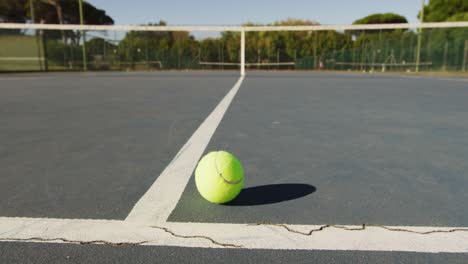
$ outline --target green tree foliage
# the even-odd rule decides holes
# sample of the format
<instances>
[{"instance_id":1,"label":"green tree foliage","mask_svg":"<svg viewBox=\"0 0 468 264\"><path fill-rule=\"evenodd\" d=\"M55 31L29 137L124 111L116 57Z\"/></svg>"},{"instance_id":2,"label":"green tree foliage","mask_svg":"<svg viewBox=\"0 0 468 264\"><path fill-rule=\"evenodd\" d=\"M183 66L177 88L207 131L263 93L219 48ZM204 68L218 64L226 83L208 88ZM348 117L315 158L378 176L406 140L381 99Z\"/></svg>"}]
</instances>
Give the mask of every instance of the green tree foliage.
<instances>
[{"instance_id":1,"label":"green tree foliage","mask_svg":"<svg viewBox=\"0 0 468 264\"><path fill-rule=\"evenodd\" d=\"M221 35L221 44L224 48L224 53L222 54L224 59L224 61L231 62L239 62L240 58L240 51L239 47L240 39L240 33L236 32L222 32Z\"/></svg>"},{"instance_id":2,"label":"green tree foliage","mask_svg":"<svg viewBox=\"0 0 468 264\"><path fill-rule=\"evenodd\" d=\"M120 60L135 62L147 60L161 60L165 68L173 68L196 67L197 61L208 62L225 62L238 63L240 59L240 32L221 32L220 37L197 40L187 32L128 32L118 46ZM248 63L287 62L306 57L326 57L336 49L349 48L352 44L351 36L334 31L326 31L313 33L308 31L301 32L246 32L246 57ZM291 19L268 24L280 26L295 25L319 25L315 22ZM260 24L247 23L243 26L263 26ZM152 25L166 25L163 21Z\"/></svg>"},{"instance_id":3,"label":"green tree foliage","mask_svg":"<svg viewBox=\"0 0 468 264\"><path fill-rule=\"evenodd\" d=\"M447 21L451 22L462 21L468 21L468 12L462 12L464 13L459 13L452 16L447 19Z\"/></svg>"},{"instance_id":4,"label":"green tree foliage","mask_svg":"<svg viewBox=\"0 0 468 264\"><path fill-rule=\"evenodd\" d=\"M79 24L78 0L33 0L32 2L34 6L35 18L37 23L58 24ZM0 0L0 21L3 22L24 23L31 19L30 8L31 0ZM83 8L85 24L109 25L114 23L113 19L107 15L105 11L97 8L88 2L83 0Z\"/></svg>"},{"instance_id":5,"label":"green tree foliage","mask_svg":"<svg viewBox=\"0 0 468 264\"><path fill-rule=\"evenodd\" d=\"M50 24L80 24L78 0L66 1L68 0L35 0L33 2L36 22ZM105 25L110 25L114 23L113 19L107 15L105 11L97 8L85 1L83 1L83 10L84 24ZM80 32L66 31L68 32L48 31L46 33L48 38L53 39L57 39L61 38L63 43L70 39L76 46L80 37ZM29 5L31 2L27 0L26 5L26 11L29 17L31 17Z\"/></svg>"},{"instance_id":6,"label":"green tree foliage","mask_svg":"<svg viewBox=\"0 0 468 264\"><path fill-rule=\"evenodd\" d=\"M357 63L367 63L367 64L396 62L400 63L406 61L414 61L413 57L412 48L410 48L411 52L408 51L408 46L413 46L416 35L414 32L403 29L382 29L380 30L352 30L346 31L346 34L351 35L354 40L353 42L352 49L347 51L345 57L341 60L353 61ZM401 23L409 23L405 17L398 14L390 13L377 13L365 17L352 22L356 25L361 24L378 24Z\"/></svg>"},{"instance_id":7,"label":"green tree foliage","mask_svg":"<svg viewBox=\"0 0 468 264\"><path fill-rule=\"evenodd\" d=\"M452 28L450 29L430 29L424 30L423 37L423 42L426 43L425 48L427 52L422 53L428 58L426 59L433 61L435 65L439 65L442 69L447 69L448 65L452 65L452 67L462 67L465 45L465 41L468 40L468 29L464 28ZM459 21L468 21L468 1L464 0L430 0L428 4L424 8L424 22L443 22L448 21L452 22ZM419 12L418 16L420 19L421 13Z\"/></svg>"},{"instance_id":8,"label":"green tree foliage","mask_svg":"<svg viewBox=\"0 0 468 264\"><path fill-rule=\"evenodd\" d=\"M430 0L428 5L424 6L424 22L432 22L455 21L468 21L468 1L464 0ZM419 12L418 17L420 18L422 12Z\"/></svg>"},{"instance_id":9,"label":"green tree foliage","mask_svg":"<svg viewBox=\"0 0 468 264\"><path fill-rule=\"evenodd\" d=\"M311 63L317 65L319 58L324 58L330 55L336 49L348 48L351 44L351 37L345 34L334 31L323 31L317 32L303 31L285 32L247 32L246 37L246 54L247 62L259 63L272 62L287 62L307 58L315 61ZM289 19L266 25L269 26L289 26L312 25L320 25L316 22L296 19ZM232 39L239 43L239 34L235 33L223 33L222 38L224 43L228 43ZM239 60L238 53L238 44L235 48L230 48L226 51L230 54L230 59L234 59ZM243 26L263 26L260 24L256 24L248 23Z\"/></svg>"},{"instance_id":10,"label":"green tree foliage","mask_svg":"<svg viewBox=\"0 0 468 264\"><path fill-rule=\"evenodd\" d=\"M354 31L348 31L345 33L351 34L357 37L355 45L362 47L365 42L373 42L377 39L382 39L382 37L392 37L392 38L400 36L403 31L401 30L389 30L363 31L356 30ZM407 19L403 16L393 13L376 13L354 21L353 24L357 25L362 24L379 24L402 23L408 23ZM382 36L383 33L386 36ZM386 34L391 33L393 34Z\"/></svg>"},{"instance_id":11,"label":"green tree foliage","mask_svg":"<svg viewBox=\"0 0 468 264\"><path fill-rule=\"evenodd\" d=\"M20 23L24 23L32 19L31 8L31 2L33 5L35 23L58 24L80 24L78 2L78 0L0 0L0 22ZM109 25L114 23L113 19L107 15L105 11L97 8L88 2L83 1L84 24ZM75 32L69 31L65 32L57 31L45 31L44 33L48 39L61 39L64 43L69 40L76 45L81 36L79 32ZM20 32L14 32L10 30L2 33L13 33L17 34Z\"/></svg>"},{"instance_id":12,"label":"green tree foliage","mask_svg":"<svg viewBox=\"0 0 468 264\"><path fill-rule=\"evenodd\" d=\"M62 24L80 24L79 9L79 2L74 0L70 1L64 0L43 0L41 1L37 1L36 6L37 4L40 10L44 10L43 12L39 12L36 16L45 23ZM83 0L83 8L84 24L103 25L110 25L114 23L113 19L107 15L105 11L97 8L88 2ZM57 5L61 10L61 14L62 20L60 18L56 9Z\"/></svg>"},{"instance_id":13,"label":"green tree foliage","mask_svg":"<svg viewBox=\"0 0 468 264\"><path fill-rule=\"evenodd\" d=\"M26 14L26 0L0 0L0 22L23 23L25 23L27 19Z\"/></svg>"},{"instance_id":14,"label":"green tree foliage","mask_svg":"<svg viewBox=\"0 0 468 264\"><path fill-rule=\"evenodd\" d=\"M200 56L200 61L209 62L223 62L224 60L224 54L225 48L224 44L222 40L218 38L207 38L202 40L201 40L199 44L199 49L201 53Z\"/></svg>"},{"instance_id":15,"label":"green tree foliage","mask_svg":"<svg viewBox=\"0 0 468 264\"><path fill-rule=\"evenodd\" d=\"M17 23L25 23L27 20L26 4L26 0L0 0L0 23L4 22ZM0 35L11 34L18 34L22 31L18 30L0 30Z\"/></svg>"},{"instance_id":16,"label":"green tree foliage","mask_svg":"<svg viewBox=\"0 0 468 264\"><path fill-rule=\"evenodd\" d=\"M410 29L398 29L394 30L368 30L360 32L314 31L246 32L246 63L296 62L296 67L312 69L317 68L320 62L325 63L325 68L344 69L343 65L353 68L367 69L376 67L380 68L382 64L414 64L416 57L417 31ZM187 32L128 32L118 45L117 52L120 61L139 63L146 61L161 61L165 68L194 68L199 66L197 61L208 62L223 62L240 63L240 32L221 32L220 37L213 37L197 40ZM457 45L454 50L449 49L453 46L451 41L447 54L448 60L460 61L463 57L456 55L460 53L461 43L467 37L461 37L463 29L446 31L438 29L424 31L423 40L422 62L430 62L437 67L442 67L445 41L452 39L457 39ZM370 21L374 23L407 22L404 17L394 14L390 15L372 15L355 22L362 23ZM319 25L315 22L293 19L289 19L266 25L286 26L291 25ZM263 24L247 23L243 26L263 26ZM163 21L152 25L166 25Z\"/></svg>"},{"instance_id":17,"label":"green tree foliage","mask_svg":"<svg viewBox=\"0 0 468 264\"><path fill-rule=\"evenodd\" d=\"M198 54L199 42L187 32L169 32L130 31L132 32L127 32L123 39L118 43L118 53L120 60L135 63L141 61L161 61L164 67L173 68L184 68L193 66L198 61L194 61L194 59ZM148 25L163 26L167 25L163 20L158 23L150 24Z\"/></svg>"},{"instance_id":18,"label":"green tree foliage","mask_svg":"<svg viewBox=\"0 0 468 264\"><path fill-rule=\"evenodd\" d=\"M367 24L379 24L408 23L407 19L405 17L398 14L392 13L375 13L377 14L372 14L363 18L355 20L353 23L354 25ZM391 32L395 30L383 30L381 31L369 31L365 33L369 34L385 32ZM353 35L360 35L362 32L358 30L356 31L347 31L347 33L349 33Z\"/></svg>"},{"instance_id":19,"label":"green tree foliage","mask_svg":"<svg viewBox=\"0 0 468 264\"><path fill-rule=\"evenodd\" d=\"M383 24L402 23L408 23L407 19L403 16L393 13L376 13L357 20L352 23L355 24Z\"/></svg>"}]
</instances>

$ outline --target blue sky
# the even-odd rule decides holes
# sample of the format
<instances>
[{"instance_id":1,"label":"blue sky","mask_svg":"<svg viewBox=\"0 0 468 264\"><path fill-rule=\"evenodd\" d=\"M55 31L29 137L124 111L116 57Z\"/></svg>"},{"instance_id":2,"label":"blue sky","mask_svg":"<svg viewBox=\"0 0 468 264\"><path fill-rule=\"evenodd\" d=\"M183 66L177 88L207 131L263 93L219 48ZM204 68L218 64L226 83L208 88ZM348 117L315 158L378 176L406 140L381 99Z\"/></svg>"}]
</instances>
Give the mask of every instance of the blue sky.
<instances>
[{"instance_id":1,"label":"blue sky","mask_svg":"<svg viewBox=\"0 0 468 264\"><path fill-rule=\"evenodd\" d=\"M237 25L248 22L268 23L289 18L294 18L314 20L322 24L349 24L357 19L373 13L392 12L403 15L411 22L418 22L416 17L421 5L421 0L289 0L232 0L228 1L216 0L167 0L163 1L155 0L87 0L92 4L106 11L114 19L116 24L140 24L164 20L173 25Z\"/></svg>"}]
</instances>

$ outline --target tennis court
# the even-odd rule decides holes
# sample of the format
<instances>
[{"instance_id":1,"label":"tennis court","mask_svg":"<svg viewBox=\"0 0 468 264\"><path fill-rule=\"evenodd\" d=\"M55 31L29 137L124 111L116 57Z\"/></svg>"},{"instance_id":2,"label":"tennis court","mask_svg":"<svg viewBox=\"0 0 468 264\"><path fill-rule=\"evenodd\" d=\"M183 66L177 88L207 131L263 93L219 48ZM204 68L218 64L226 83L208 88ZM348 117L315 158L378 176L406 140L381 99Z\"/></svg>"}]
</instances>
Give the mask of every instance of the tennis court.
<instances>
[{"instance_id":1,"label":"tennis court","mask_svg":"<svg viewBox=\"0 0 468 264\"><path fill-rule=\"evenodd\" d=\"M9 74L1 76L0 133L2 144L0 151L0 200L0 232L5 259L15 260L40 259L45 262L59 261L70 255L77 261L97 260L111 262L114 257L147 263L155 259L182 262L192 262L192 255L201 262L225 256L239 256L229 261L252 263L260 260L303 262L375 261L390 263L395 261L463 263L466 259L468 213L466 209L468 114L467 79L384 74L321 72L271 72L253 71L240 78L238 72L190 72ZM222 149L230 151L241 160L245 168L245 186L239 197L227 205L211 205L197 193L193 180L193 170L203 153Z\"/></svg>"},{"instance_id":2,"label":"tennis court","mask_svg":"<svg viewBox=\"0 0 468 264\"><path fill-rule=\"evenodd\" d=\"M202 263L217 262L240 263L369 263L466 263L468 258L468 211L466 207L468 179L468 75L468 22L454 20L411 23L395 14L379 14L365 18L395 18L397 22L330 25L294 19L267 24L248 24L219 26L179 26L163 22L140 25L116 25L105 12L99 12L103 20L92 23L49 23L30 17L28 23L0 22L0 262L13 263L155 263ZM204 200L196 188L194 171L201 158L211 151L227 150L240 160L245 170L245 182L239 195L229 203L214 204ZM24 17L36 10L41 15L52 4L31 2ZM60 2L64 5L65 19L76 18L77 3Z\"/></svg>"}]
</instances>

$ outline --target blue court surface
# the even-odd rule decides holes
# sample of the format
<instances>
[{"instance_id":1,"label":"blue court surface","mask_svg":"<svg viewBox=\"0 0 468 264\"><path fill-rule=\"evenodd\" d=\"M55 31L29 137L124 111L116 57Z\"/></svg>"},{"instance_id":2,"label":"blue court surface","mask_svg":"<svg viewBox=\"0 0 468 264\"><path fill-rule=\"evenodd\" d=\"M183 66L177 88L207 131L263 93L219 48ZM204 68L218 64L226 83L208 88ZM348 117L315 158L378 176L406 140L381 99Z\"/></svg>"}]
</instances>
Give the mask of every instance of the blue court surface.
<instances>
[{"instance_id":1,"label":"blue court surface","mask_svg":"<svg viewBox=\"0 0 468 264\"><path fill-rule=\"evenodd\" d=\"M406 75L318 72L248 72L246 77L239 77L237 72L194 72L8 74L0 75L0 262L9 263L205 263L223 261L230 263L350 263L378 262L383 263L468 263L468 103L468 79ZM245 168L245 186L233 202L223 205L210 204L199 195L195 186L193 172L197 163L205 153L225 149L239 158Z\"/></svg>"}]
</instances>

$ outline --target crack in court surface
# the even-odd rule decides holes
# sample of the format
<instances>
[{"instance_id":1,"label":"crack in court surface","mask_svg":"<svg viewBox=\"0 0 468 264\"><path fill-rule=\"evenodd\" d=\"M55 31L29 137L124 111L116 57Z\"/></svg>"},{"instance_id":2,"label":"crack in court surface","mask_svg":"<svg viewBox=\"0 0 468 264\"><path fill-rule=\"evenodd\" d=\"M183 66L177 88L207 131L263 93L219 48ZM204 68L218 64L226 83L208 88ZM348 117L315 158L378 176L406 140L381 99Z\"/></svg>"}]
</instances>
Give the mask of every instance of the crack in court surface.
<instances>
[{"instance_id":1,"label":"crack in court surface","mask_svg":"<svg viewBox=\"0 0 468 264\"><path fill-rule=\"evenodd\" d=\"M150 243L152 241L130 242L111 242L103 240L92 240L90 241L72 240L64 238L46 238L36 237L32 237L30 238L0 238L0 241L23 242L60 242L73 244L84 245L106 245L116 247L131 246L135 246L142 245L146 243Z\"/></svg>"},{"instance_id":2,"label":"crack in court surface","mask_svg":"<svg viewBox=\"0 0 468 264\"><path fill-rule=\"evenodd\" d=\"M156 228L162 230L167 233L175 237L187 239L204 239L209 241L213 244L224 247L237 248L243 248L243 246L241 245L231 244L218 242L212 238L207 236L197 235L179 235L168 229L168 228L156 226L151 226L149 227Z\"/></svg>"},{"instance_id":3,"label":"crack in court surface","mask_svg":"<svg viewBox=\"0 0 468 264\"><path fill-rule=\"evenodd\" d=\"M370 227L383 229L392 232L401 232L422 235L427 235L439 233L468 232L468 228L454 228L445 230L437 229L426 231L417 231L409 229L388 227L383 225L363 224L359 226L354 226L332 225L331 224L323 225L308 231L299 231L285 224L255 223L244 225L247 226L269 226L282 228L291 233L306 236L311 236L315 233L333 228L348 231L364 231ZM80 245L106 245L114 247L136 246L150 244L155 240L145 240L137 242L112 242L105 240L92 240L88 241L84 240L76 240L59 237L55 238L44 238L37 236L33 237L27 238L2 237L0 241L23 242L58 242L75 244ZM214 245L226 248L245 248L245 245L234 244L230 243L222 243L209 236L203 235L181 235L166 227L160 226L149 226L150 228L159 229L177 238L188 239L202 239L208 241Z\"/></svg>"},{"instance_id":4,"label":"crack in court surface","mask_svg":"<svg viewBox=\"0 0 468 264\"><path fill-rule=\"evenodd\" d=\"M440 229L425 231L424 232L407 229L401 228L393 228L381 225L365 224L360 225L362 226L354 227L350 227L339 225L331 225L329 224L321 226L319 228L308 230L310 231L305 232L294 229L285 224L277 224L259 223L254 224L249 224L249 226L272 226L279 227L283 228L289 232L298 234L306 236L311 236L313 233L325 230L326 229L333 228L340 229L348 231L364 231L368 227L372 227L384 229L388 231L397 232L403 232L416 234L423 235L428 235L438 233L445 233L464 232L468 232L468 228L456 228L445 230L440 230Z\"/></svg>"}]
</instances>

